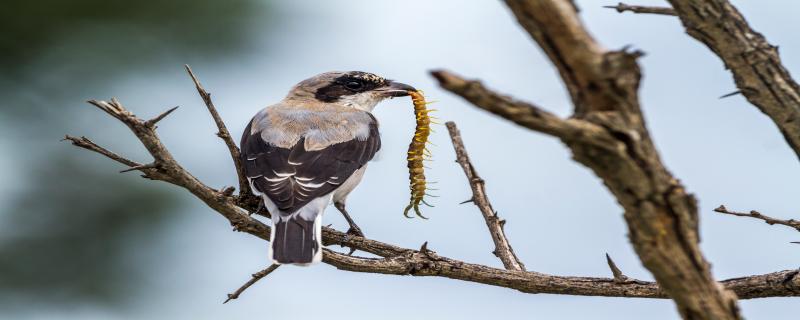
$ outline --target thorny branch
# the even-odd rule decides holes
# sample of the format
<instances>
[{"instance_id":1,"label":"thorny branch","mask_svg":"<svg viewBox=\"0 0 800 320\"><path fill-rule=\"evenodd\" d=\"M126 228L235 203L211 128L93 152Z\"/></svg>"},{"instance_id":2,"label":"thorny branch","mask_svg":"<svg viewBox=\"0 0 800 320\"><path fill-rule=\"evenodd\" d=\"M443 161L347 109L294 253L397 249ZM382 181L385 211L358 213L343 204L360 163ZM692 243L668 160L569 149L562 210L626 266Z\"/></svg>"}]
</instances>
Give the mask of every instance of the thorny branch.
<instances>
[{"instance_id":1,"label":"thorny branch","mask_svg":"<svg viewBox=\"0 0 800 320\"><path fill-rule=\"evenodd\" d=\"M227 128L216 109L211 98L211 94L204 89L188 64L184 66L185 68L192 79L200 96L202 98L218 129L217 136L221 138L225 143L231 156L236 169L238 178L240 195L246 196L251 194L249 183L244 174L240 156L240 151ZM167 114L173 110L171 110L166 113Z\"/></svg>"},{"instance_id":2,"label":"thorny branch","mask_svg":"<svg viewBox=\"0 0 800 320\"><path fill-rule=\"evenodd\" d=\"M514 252L505 234L504 228L505 220L501 219L491 205L488 199L485 189L485 182L478 174L471 162L468 155L459 131L455 123L451 121L446 123L456 155L456 161L462 168L467 178L472 190L472 197L470 200L480 209L495 245L494 254L501 260L506 269L510 270L525 271L525 267Z\"/></svg>"},{"instance_id":3,"label":"thorny branch","mask_svg":"<svg viewBox=\"0 0 800 320\"><path fill-rule=\"evenodd\" d=\"M714 209L714 211L719 213L737 216L744 217L749 217L759 219L770 225L774 225L777 224L787 226L795 229L800 232L800 221L794 220L795 219L784 220L773 218L762 214L756 210L752 210L747 213L741 212L729 211L724 205L720 205L720 206Z\"/></svg>"}]
</instances>

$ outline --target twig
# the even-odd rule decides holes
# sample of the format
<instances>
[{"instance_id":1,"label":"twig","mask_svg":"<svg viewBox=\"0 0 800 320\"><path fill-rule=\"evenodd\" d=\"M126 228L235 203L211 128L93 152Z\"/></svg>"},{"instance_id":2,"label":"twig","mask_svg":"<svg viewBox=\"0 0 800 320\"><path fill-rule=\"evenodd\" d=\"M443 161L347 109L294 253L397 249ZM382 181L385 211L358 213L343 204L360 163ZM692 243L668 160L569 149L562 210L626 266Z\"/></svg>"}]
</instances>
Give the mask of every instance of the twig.
<instances>
[{"instance_id":1,"label":"twig","mask_svg":"<svg viewBox=\"0 0 800 320\"><path fill-rule=\"evenodd\" d=\"M105 156L117 162L121 163L130 167L138 167L143 165L139 163L121 156L98 145L89 139L83 136L79 138L68 135L67 134L62 141L68 140L75 146L92 151L96 152Z\"/></svg>"},{"instance_id":2,"label":"twig","mask_svg":"<svg viewBox=\"0 0 800 320\"><path fill-rule=\"evenodd\" d=\"M614 6L602 6L605 8L615 9L617 12L622 13L628 11L635 13L667 15L674 16L676 15L674 9L667 7L644 6L628 5L621 2Z\"/></svg>"},{"instance_id":3,"label":"twig","mask_svg":"<svg viewBox=\"0 0 800 320\"><path fill-rule=\"evenodd\" d=\"M524 265L515 254L504 232L504 228L505 220L501 219L494 210L491 205L486 194L484 181L478 174L470 160L459 131L455 123L451 121L446 123L456 155L457 161L462 168L466 176L472 190L472 202L478 207L482 214L495 245L495 249L493 252L502 262L506 269L510 270L525 271Z\"/></svg>"},{"instance_id":4,"label":"twig","mask_svg":"<svg viewBox=\"0 0 800 320\"><path fill-rule=\"evenodd\" d=\"M800 232L800 221L794 220L795 219L783 220L774 218L766 216L755 210L751 210L751 211L747 213L743 212L738 212L730 211L723 205L721 205L713 210L716 212L731 215L743 217L749 217L759 219L770 225L774 225L777 224L787 226L795 229Z\"/></svg>"},{"instance_id":5,"label":"twig","mask_svg":"<svg viewBox=\"0 0 800 320\"><path fill-rule=\"evenodd\" d=\"M240 194L244 196L251 194L250 187L247 179L244 174L243 167L241 162L240 151L230 134L226 126L217 111L211 99L211 94L204 89L188 64L184 66L192 79L200 96L201 96L218 129L217 136L221 138L228 148L238 175Z\"/></svg>"},{"instance_id":6,"label":"twig","mask_svg":"<svg viewBox=\"0 0 800 320\"><path fill-rule=\"evenodd\" d=\"M278 264L273 264L268 267L256 273L252 274L251 279L249 280L234 292L227 295L227 299L222 303L224 304L230 301L238 298L244 291L257 282L271 273L275 270L281 265Z\"/></svg>"}]
</instances>

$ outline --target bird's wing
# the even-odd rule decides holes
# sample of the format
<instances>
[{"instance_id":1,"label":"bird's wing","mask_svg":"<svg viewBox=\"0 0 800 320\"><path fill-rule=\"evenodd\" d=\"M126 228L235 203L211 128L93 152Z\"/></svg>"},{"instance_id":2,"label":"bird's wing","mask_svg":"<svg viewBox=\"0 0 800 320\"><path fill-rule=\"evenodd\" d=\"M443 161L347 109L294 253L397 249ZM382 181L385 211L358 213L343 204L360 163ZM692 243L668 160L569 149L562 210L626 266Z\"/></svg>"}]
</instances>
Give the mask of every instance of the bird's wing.
<instances>
[{"instance_id":1,"label":"bird's wing","mask_svg":"<svg viewBox=\"0 0 800 320\"><path fill-rule=\"evenodd\" d=\"M321 148L316 147L309 151L306 144L307 137L301 136L293 145L283 147L269 139L270 135L261 133L270 125L264 123L266 115L256 116L246 128L241 141L241 155L245 173L256 192L266 196L285 214L292 214L314 199L328 194L333 191L357 170L370 161L379 149L381 144L378 129L378 124L374 117L368 114L367 123L362 124L367 128L368 134L363 137L354 133L352 139L331 144ZM325 129L312 126L308 128L309 134L316 134ZM260 130L253 131L254 121Z\"/></svg>"}]
</instances>

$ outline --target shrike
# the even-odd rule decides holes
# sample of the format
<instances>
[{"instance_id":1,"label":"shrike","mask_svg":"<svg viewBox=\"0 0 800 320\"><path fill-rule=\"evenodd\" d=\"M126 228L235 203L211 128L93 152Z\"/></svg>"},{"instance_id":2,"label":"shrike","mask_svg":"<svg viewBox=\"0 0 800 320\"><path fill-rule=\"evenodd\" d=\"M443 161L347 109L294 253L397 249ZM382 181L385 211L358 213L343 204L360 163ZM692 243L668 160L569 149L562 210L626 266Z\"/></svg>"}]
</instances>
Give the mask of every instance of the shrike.
<instances>
[{"instance_id":1,"label":"shrike","mask_svg":"<svg viewBox=\"0 0 800 320\"><path fill-rule=\"evenodd\" d=\"M345 209L346 196L360 183L367 164L381 147L377 121L371 112L378 103L387 98L405 96L416 89L408 85L386 79L370 73L354 71L350 72L327 72L305 80L294 86L283 100L258 112L246 127L241 142L241 154L245 172L254 192L261 196L272 217L270 258L277 264L309 264L322 260L321 217L326 207L333 202L350 224L349 234L364 235Z\"/></svg>"}]
</instances>

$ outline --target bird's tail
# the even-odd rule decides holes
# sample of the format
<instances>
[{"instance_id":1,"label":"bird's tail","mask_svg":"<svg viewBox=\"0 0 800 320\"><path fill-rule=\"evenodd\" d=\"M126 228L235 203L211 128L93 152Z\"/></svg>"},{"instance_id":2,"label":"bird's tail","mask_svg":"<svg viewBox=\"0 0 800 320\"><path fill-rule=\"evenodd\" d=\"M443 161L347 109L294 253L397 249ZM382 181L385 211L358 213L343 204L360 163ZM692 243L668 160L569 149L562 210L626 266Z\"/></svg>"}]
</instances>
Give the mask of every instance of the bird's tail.
<instances>
[{"instance_id":1,"label":"bird's tail","mask_svg":"<svg viewBox=\"0 0 800 320\"><path fill-rule=\"evenodd\" d=\"M322 260L321 224L321 218L322 214L316 214L310 220L300 214L295 214L284 216L278 213L273 213L273 227L271 231L271 251L270 249L271 260L278 264L291 264L306 265L318 262Z\"/></svg>"}]
</instances>

